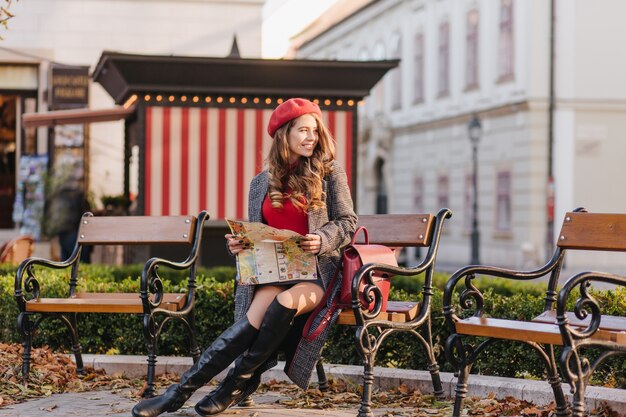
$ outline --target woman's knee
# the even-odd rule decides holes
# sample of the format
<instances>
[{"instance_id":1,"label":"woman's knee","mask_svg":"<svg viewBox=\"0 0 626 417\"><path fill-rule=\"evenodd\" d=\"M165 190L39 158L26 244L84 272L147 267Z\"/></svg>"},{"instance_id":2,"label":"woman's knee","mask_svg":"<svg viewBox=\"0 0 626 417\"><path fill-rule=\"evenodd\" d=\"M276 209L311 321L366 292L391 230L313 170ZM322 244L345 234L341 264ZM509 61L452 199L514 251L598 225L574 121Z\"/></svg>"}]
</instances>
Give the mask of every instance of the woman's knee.
<instances>
[{"instance_id":1,"label":"woman's knee","mask_svg":"<svg viewBox=\"0 0 626 417\"><path fill-rule=\"evenodd\" d=\"M267 286L265 287L260 287L255 293L254 297L246 315L251 325L258 329L260 326L268 307L282 290L280 287Z\"/></svg>"},{"instance_id":2,"label":"woman's knee","mask_svg":"<svg viewBox=\"0 0 626 417\"><path fill-rule=\"evenodd\" d=\"M276 297L277 301L284 306L288 308L296 309L298 310L297 314L300 314L308 312L315 308L319 303L323 297L324 291L320 286L313 284L299 284L280 293Z\"/></svg>"}]
</instances>

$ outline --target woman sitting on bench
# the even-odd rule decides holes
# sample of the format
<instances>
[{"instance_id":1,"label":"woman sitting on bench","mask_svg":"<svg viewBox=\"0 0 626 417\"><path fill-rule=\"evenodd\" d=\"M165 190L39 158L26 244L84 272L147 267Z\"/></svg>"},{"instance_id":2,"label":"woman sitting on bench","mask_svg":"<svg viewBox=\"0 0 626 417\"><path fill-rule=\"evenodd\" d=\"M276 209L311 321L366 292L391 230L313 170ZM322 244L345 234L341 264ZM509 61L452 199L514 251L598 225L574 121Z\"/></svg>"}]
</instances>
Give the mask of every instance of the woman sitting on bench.
<instances>
[{"instance_id":1,"label":"woman sitting on bench","mask_svg":"<svg viewBox=\"0 0 626 417\"><path fill-rule=\"evenodd\" d=\"M274 138L267 161L269 167L253 178L250 186L248 212L249 221L265 223L276 228L293 230L304 236L300 244L302 250L318 255L318 280L297 281L252 285L238 285L235 297L235 324L222 333L191 368L182 375L180 382L169 387L163 395L142 401L133 408L132 414L136 417L154 417L166 412L178 410L192 394L236 360L234 367L215 390L196 404L195 411L202 416L217 414L238 403L257 389L262 372L276 365L276 352L283 345L287 359L285 372L299 387L306 388L329 331L330 325L313 342L300 338L305 320L299 318L293 327L295 317L311 312L319 304L339 262L339 250L349 242L356 228L357 221L344 169L335 161L334 141L322 120L321 111L317 104L305 99L296 98L285 101L274 110L269 120L268 133ZM244 242L227 233L227 246L233 255L244 249ZM325 314L323 308L318 316Z\"/></svg>"}]
</instances>

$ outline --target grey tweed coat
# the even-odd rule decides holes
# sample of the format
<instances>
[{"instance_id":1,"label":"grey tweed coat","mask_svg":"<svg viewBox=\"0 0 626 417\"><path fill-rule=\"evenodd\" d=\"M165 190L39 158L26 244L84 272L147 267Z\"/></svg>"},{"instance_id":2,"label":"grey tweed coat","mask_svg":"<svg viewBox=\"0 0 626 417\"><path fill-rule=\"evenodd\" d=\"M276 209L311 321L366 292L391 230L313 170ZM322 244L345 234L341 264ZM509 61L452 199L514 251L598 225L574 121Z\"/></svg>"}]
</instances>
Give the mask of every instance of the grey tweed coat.
<instances>
[{"instance_id":1,"label":"grey tweed coat","mask_svg":"<svg viewBox=\"0 0 626 417\"><path fill-rule=\"evenodd\" d=\"M357 220L347 182L345 171L338 163L334 162L332 174L323 179L323 190L326 196L326 209L310 209L308 213L309 233L314 233L321 236L321 248L318 258L318 269L326 290L335 272L340 256L340 249L349 243L356 229ZM315 339L311 341L299 337L292 357L288 357L285 372L295 384L304 389L308 387L309 381L329 332L337 317L338 311L332 319L331 324ZM262 203L268 191L269 181L269 172L265 170L257 175L252 179L249 192L248 215L248 220L252 222L262 222ZM238 285L235 297L235 321L244 317L251 303L254 294L255 286L251 285L242 286ZM264 371L276 365L277 360L273 359L261 367L259 371ZM323 309L317 316L311 330L316 328L327 309ZM338 291L332 291L333 296L328 298L327 307Z\"/></svg>"}]
</instances>

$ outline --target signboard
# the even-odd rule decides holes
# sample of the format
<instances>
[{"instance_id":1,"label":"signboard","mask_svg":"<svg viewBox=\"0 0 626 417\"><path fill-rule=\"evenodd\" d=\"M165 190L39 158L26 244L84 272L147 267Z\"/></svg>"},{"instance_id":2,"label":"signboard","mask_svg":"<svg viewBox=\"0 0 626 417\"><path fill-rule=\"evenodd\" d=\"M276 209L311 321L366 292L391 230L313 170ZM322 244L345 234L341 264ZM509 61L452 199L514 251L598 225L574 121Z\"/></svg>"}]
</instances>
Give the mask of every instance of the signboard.
<instances>
[{"instance_id":1,"label":"signboard","mask_svg":"<svg viewBox=\"0 0 626 417\"><path fill-rule=\"evenodd\" d=\"M74 66L56 65L52 64L50 68L49 95L49 109L53 110L79 108L84 108L88 107L89 97L89 67L85 66Z\"/></svg>"}]
</instances>

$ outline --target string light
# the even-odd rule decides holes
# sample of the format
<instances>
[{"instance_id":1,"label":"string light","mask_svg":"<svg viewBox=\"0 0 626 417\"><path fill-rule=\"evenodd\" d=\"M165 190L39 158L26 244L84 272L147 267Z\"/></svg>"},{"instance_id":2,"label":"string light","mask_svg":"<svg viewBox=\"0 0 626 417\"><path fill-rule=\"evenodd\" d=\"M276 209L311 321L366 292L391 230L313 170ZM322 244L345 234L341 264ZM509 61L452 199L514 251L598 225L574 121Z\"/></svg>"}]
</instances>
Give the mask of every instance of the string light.
<instances>
[{"instance_id":1,"label":"string light","mask_svg":"<svg viewBox=\"0 0 626 417\"><path fill-rule=\"evenodd\" d=\"M215 102L221 104L226 100L231 104L236 104L238 101L242 104L253 103L257 105L263 103L270 106L274 101L279 105L285 102L286 99L282 97L274 98L268 96L264 98L256 97L251 98L230 96L226 98L222 96L217 96ZM344 106L352 107L356 105L360 106L364 104L364 100L347 99L347 100L342 99L318 98L314 98L310 100L317 105L331 106L333 104L339 107ZM175 94L164 97L160 94L153 96L150 94L144 94L143 100L147 102L154 100L161 103L165 98L170 102L174 102L176 98ZM198 103L203 99L197 95L190 97L183 95L178 99L184 103L190 100L194 103ZM123 106L127 108L133 105L138 98L138 94L132 94L126 101ZM213 101L212 96L204 96L204 102L208 104Z\"/></svg>"}]
</instances>

